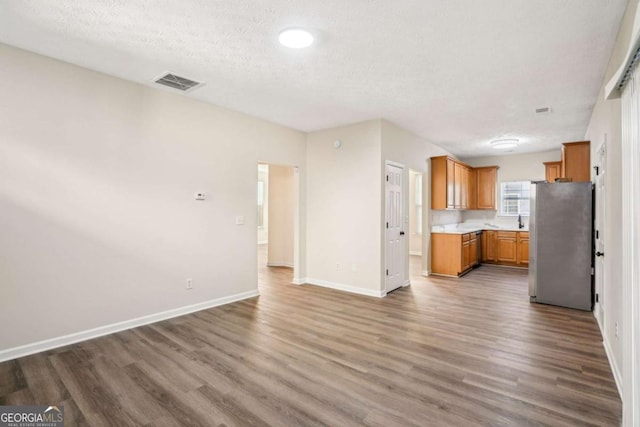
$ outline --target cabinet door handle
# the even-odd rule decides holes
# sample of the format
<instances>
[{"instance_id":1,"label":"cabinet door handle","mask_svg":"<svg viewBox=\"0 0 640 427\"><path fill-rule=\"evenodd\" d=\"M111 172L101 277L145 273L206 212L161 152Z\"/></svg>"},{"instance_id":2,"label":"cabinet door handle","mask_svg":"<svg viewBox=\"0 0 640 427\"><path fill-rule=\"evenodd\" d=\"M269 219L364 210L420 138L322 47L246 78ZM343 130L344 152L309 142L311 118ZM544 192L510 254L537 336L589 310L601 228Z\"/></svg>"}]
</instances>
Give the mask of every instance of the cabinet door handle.
<instances>
[{"instance_id":1,"label":"cabinet door handle","mask_svg":"<svg viewBox=\"0 0 640 427\"><path fill-rule=\"evenodd\" d=\"M604 256L604 252L599 252L599 251L594 254L598 257L600 257Z\"/></svg>"},{"instance_id":2,"label":"cabinet door handle","mask_svg":"<svg viewBox=\"0 0 640 427\"><path fill-rule=\"evenodd\" d=\"M404 231L400 231L400 235L402 236L406 234L405 233Z\"/></svg>"}]
</instances>

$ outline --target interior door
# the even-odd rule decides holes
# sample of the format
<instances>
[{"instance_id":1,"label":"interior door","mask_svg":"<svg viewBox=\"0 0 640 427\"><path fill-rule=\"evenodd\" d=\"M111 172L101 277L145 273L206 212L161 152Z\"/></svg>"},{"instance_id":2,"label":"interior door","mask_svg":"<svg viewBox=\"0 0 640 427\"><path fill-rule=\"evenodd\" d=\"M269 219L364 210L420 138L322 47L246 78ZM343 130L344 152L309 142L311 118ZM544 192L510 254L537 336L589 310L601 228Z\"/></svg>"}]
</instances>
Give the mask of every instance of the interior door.
<instances>
[{"instance_id":1,"label":"interior door","mask_svg":"<svg viewBox=\"0 0 640 427\"><path fill-rule=\"evenodd\" d=\"M595 184L596 188L595 193L595 247L596 254L595 261L595 291L597 298L594 307L595 315L599 322L602 329L604 330L604 312L606 299L605 296L605 267L604 263L605 243L605 236L604 232L605 228L606 212L606 190L605 186L606 176L606 145L604 142L597 152L597 172L595 180Z\"/></svg>"},{"instance_id":2,"label":"interior door","mask_svg":"<svg viewBox=\"0 0 640 427\"><path fill-rule=\"evenodd\" d=\"M385 246L386 292L389 292L403 285L404 278L405 255L406 250L404 242L405 230L404 232L403 191L403 168L398 166L386 164L386 185L385 198L386 244Z\"/></svg>"}]
</instances>

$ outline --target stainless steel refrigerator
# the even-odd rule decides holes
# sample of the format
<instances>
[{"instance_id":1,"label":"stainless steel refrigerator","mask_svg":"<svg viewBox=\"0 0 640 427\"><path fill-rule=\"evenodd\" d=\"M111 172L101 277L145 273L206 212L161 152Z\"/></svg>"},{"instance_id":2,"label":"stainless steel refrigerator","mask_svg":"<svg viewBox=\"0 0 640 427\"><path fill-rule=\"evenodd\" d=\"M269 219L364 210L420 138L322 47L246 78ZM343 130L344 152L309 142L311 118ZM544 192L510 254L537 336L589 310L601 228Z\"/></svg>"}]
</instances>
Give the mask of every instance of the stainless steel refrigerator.
<instances>
[{"instance_id":1,"label":"stainless steel refrigerator","mask_svg":"<svg viewBox=\"0 0 640 427\"><path fill-rule=\"evenodd\" d=\"M531 302L535 302L591 311L593 307L593 282L592 275L593 243L593 188L590 182L573 183L569 182L548 183L544 182L534 182L531 186L530 213L530 237L529 292Z\"/></svg>"}]
</instances>

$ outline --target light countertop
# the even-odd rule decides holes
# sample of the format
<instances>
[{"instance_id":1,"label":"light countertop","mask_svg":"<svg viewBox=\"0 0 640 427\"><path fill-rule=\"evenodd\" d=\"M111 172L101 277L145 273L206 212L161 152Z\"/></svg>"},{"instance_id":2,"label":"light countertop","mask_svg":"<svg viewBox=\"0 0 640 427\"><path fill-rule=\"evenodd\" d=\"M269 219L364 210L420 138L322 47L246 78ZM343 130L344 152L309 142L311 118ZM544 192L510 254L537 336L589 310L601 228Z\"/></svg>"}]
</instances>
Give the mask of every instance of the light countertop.
<instances>
[{"instance_id":1,"label":"light countertop","mask_svg":"<svg viewBox=\"0 0 640 427\"><path fill-rule=\"evenodd\" d=\"M463 234L472 233L480 231L518 231L527 232L530 230L526 227L518 230L517 226L510 227L506 226L471 224L449 224L447 225L431 226L431 233L452 234Z\"/></svg>"}]
</instances>

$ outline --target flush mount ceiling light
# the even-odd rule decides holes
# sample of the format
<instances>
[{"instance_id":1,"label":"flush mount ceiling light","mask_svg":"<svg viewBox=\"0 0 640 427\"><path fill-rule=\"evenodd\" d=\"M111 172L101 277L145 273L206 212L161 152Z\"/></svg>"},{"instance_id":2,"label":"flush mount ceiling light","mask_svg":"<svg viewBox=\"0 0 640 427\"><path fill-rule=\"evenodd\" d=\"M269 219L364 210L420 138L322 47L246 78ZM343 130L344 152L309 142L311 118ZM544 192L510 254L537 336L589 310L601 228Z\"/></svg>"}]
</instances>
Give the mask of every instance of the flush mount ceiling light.
<instances>
[{"instance_id":1,"label":"flush mount ceiling light","mask_svg":"<svg viewBox=\"0 0 640 427\"><path fill-rule=\"evenodd\" d=\"M512 138L510 139L503 139L491 141L491 145L494 149L503 150L507 150L512 149L518 146L519 139Z\"/></svg>"},{"instance_id":2,"label":"flush mount ceiling light","mask_svg":"<svg viewBox=\"0 0 640 427\"><path fill-rule=\"evenodd\" d=\"M298 28L290 28L282 31L279 35L279 42L283 45L287 47L297 49L304 48L309 46L313 43L314 39L313 35L309 32L305 30Z\"/></svg>"}]
</instances>

